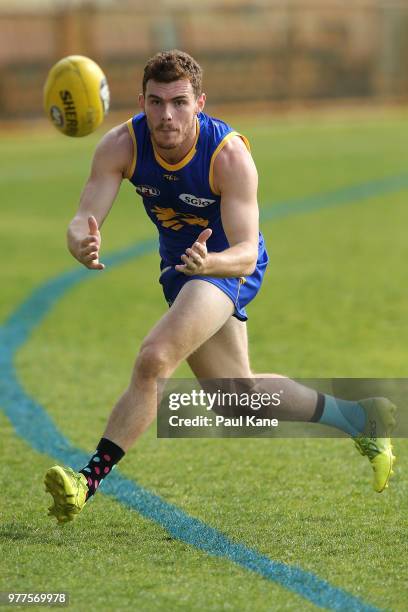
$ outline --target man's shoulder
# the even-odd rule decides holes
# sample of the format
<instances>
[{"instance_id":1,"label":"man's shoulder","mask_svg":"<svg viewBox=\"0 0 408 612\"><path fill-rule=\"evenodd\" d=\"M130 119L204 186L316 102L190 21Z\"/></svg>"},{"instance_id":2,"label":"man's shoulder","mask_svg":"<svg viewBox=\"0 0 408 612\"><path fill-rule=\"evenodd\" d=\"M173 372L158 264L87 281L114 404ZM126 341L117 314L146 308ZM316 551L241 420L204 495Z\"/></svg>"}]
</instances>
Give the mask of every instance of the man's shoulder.
<instances>
[{"instance_id":1,"label":"man's shoulder","mask_svg":"<svg viewBox=\"0 0 408 612\"><path fill-rule=\"evenodd\" d=\"M250 180L257 175L256 167L249 149L249 145L244 136L232 131L231 137L227 139L224 145L218 154L214 162L214 185L217 193L222 192L221 186L231 181L236 182L238 178L245 180Z\"/></svg>"},{"instance_id":2,"label":"man's shoulder","mask_svg":"<svg viewBox=\"0 0 408 612\"><path fill-rule=\"evenodd\" d=\"M201 112L200 114L199 112L199 117L203 119L203 121L207 122L209 125L222 126L230 127L228 123L222 119L218 117L213 116L203 112Z\"/></svg>"},{"instance_id":3,"label":"man's shoulder","mask_svg":"<svg viewBox=\"0 0 408 612\"><path fill-rule=\"evenodd\" d=\"M200 121L200 127L216 140L222 139L227 133L233 131L233 128L227 123L221 119L208 115L204 113L200 113L199 117Z\"/></svg>"},{"instance_id":4,"label":"man's shoulder","mask_svg":"<svg viewBox=\"0 0 408 612\"><path fill-rule=\"evenodd\" d=\"M106 147L118 148L125 147L130 143L132 143L132 140L128 125L128 122L124 122L110 129L104 136L101 141Z\"/></svg>"},{"instance_id":5,"label":"man's shoulder","mask_svg":"<svg viewBox=\"0 0 408 612\"><path fill-rule=\"evenodd\" d=\"M131 135L128 128L127 121L112 128L103 136L98 145L96 151L96 155L99 159L103 159L110 162L110 164L122 170L124 174L125 174L133 159L133 143Z\"/></svg>"}]
</instances>

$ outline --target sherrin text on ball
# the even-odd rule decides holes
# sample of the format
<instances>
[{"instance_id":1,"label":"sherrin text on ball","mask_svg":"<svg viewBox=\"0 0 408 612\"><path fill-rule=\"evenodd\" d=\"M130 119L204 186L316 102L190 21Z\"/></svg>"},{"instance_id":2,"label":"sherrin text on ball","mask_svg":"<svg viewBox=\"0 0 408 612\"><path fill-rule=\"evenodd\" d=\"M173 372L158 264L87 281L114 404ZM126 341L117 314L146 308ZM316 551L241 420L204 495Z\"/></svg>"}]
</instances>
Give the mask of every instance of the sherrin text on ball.
<instances>
[{"instance_id":1,"label":"sherrin text on ball","mask_svg":"<svg viewBox=\"0 0 408 612\"><path fill-rule=\"evenodd\" d=\"M110 96L107 80L102 70L94 61L87 57L78 55L71 55L60 60L50 69L44 88L44 107L47 115L57 129L67 136L80 137L90 134L101 124L109 108Z\"/></svg>"}]
</instances>

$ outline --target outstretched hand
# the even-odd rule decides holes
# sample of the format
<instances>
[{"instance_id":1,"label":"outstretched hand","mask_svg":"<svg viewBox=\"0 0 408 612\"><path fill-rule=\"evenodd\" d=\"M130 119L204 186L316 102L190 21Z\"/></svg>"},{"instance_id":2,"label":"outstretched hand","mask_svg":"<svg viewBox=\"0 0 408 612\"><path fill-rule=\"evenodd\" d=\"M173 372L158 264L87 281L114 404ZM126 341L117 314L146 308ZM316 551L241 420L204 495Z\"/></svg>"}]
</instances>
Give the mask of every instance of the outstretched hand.
<instances>
[{"instance_id":1,"label":"outstretched hand","mask_svg":"<svg viewBox=\"0 0 408 612\"><path fill-rule=\"evenodd\" d=\"M183 263L175 266L176 270L190 276L197 275L204 275L206 272L206 266L208 258L208 253L206 243L212 233L212 229L208 228L201 232L196 241L191 248L187 248L185 252L181 257Z\"/></svg>"},{"instance_id":2,"label":"outstretched hand","mask_svg":"<svg viewBox=\"0 0 408 612\"><path fill-rule=\"evenodd\" d=\"M85 266L90 269L101 270L105 268L105 265L99 262L99 252L101 244L101 237L97 221L94 216L89 216L88 221L88 225L89 233L80 243L79 247L78 260Z\"/></svg>"}]
</instances>

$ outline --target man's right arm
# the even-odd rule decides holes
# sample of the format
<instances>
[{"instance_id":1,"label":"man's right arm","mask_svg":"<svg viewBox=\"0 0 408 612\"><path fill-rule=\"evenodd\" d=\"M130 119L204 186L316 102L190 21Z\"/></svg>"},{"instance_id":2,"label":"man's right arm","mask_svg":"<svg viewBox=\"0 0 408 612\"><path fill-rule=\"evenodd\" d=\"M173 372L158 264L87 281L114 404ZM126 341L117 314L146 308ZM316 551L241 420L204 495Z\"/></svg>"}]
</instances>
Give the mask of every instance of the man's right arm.
<instances>
[{"instance_id":1,"label":"man's right arm","mask_svg":"<svg viewBox=\"0 0 408 612\"><path fill-rule=\"evenodd\" d=\"M94 155L90 176L82 192L78 211L68 227L67 238L68 249L77 260L90 269L103 269L104 265L99 262L99 252L101 243L100 228L109 212L117 194L122 180L126 175L133 158L133 144L125 123L113 129L106 134L98 145Z\"/></svg>"}]
</instances>

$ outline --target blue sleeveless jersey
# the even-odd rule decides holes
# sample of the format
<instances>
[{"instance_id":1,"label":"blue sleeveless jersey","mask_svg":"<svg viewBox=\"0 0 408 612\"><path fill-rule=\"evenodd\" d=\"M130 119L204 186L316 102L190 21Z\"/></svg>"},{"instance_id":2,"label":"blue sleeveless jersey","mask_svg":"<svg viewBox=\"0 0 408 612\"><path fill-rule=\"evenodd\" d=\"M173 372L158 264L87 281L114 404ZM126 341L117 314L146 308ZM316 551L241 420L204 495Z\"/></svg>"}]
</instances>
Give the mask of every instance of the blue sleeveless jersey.
<instances>
[{"instance_id":1,"label":"blue sleeveless jersey","mask_svg":"<svg viewBox=\"0 0 408 612\"><path fill-rule=\"evenodd\" d=\"M208 227L212 229L212 234L207 243L208 251L219 252L228 248L229 244L222 225L220 207L221 195L216 192L213 180L213 168L216 157L231 137L238 135L228 124L200 112L197 118L197 133L194 145L188 154L178 164L170 164L163 159L153 147L145 115L141 113L129 120L127 124L134 143L135 154L129 179L141 196L147 213L158 229L160 244L160 256L167 266L182 263L180 257L194 243L201 231ZM239 135L243 140L249 150L249 144L245 137ZM260 248L263 248L263 240L260 234Z\"/></svg>"}]
</instances>

